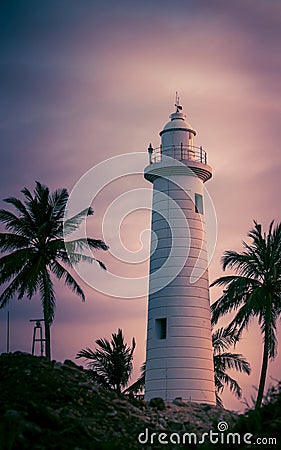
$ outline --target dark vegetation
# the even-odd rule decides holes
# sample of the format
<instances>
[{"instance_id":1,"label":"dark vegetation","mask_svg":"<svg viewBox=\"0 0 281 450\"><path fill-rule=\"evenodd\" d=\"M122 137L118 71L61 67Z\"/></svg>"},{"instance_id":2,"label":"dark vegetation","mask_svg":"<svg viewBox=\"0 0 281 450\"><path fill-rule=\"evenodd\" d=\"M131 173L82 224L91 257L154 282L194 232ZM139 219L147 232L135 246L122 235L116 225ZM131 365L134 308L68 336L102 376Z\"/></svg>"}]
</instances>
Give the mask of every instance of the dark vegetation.
<instances>
[{"instance_id":1,"label":"dark vegetation","mask_svg":"<svg viewBox=\"0 0 281 450\"><path fill-rule=\"evenodd\" d=\"M235 428L235 429L241 433L252 433L255 437L259 436L268 438L276 436L277 440L276 448L281 448L281 380L270 387L267 392L263 401L262 407L258 411L254 409L249 408L245 414L240 416ZM273 444L270 448L274 448Z\"/></svg>"}]
</instances>

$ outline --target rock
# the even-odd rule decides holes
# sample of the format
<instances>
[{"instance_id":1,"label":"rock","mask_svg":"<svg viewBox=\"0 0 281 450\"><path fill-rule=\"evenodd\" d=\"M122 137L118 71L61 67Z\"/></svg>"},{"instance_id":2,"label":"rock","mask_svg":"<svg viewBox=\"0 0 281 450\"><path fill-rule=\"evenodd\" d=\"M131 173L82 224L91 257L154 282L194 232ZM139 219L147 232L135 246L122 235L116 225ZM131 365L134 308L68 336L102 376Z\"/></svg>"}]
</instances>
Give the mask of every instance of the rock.
<instances>
[{"instance_id":1,"label":"rock","mask_svg":"<svg viewBox=\"0 0 281 450\"><path fill-rule=\"evenodd\" d=\"M165 410L165 404L164 400L160 397L154 397L156 398L152 398L149 402L149 406L152 407L153 407L159 410Z\"/></svg>"},{"instance_id":2,"label":"rock","mask_svg":"<svg viewBox=\"0 0 281 450\"><path fill-rule=\"evenodd\" d=\"M88 390L92 392L97 394L99 391L99 390L98 386L97 386L91 382L79 382L78 385L80 387Z\"/></svg>"},{"instance_id":3,"label":"rock","mask_svg":"<svg viewBox=\"0 0 281 450\"><path fill-rule=\"evenodd\" d=\"M44 358L18 352L15 354L0 354L0 368L2 389L0 391L0 448L6 450L27 449L42 450L52 449L115 450L143 450L144 446L138 443L138 436L147 429L151 432L158 431L164 433L188 431L198 433L208 432L219 421L226 421L231 429L235 414L214 406L186 403L179 399L172 403L165 403L162 398L154 398L149 403L129 400L127 396L118 394L95 385L90 378L86 370L82 370L74 363L68 361L63 364L55 361L49 362ZM152 446L148 443L147 449L157 450L163 447L156 444ZM173 446L165 445L166 450L172 450Z\"/></svg>"},{"instance_id":4,"label":"rock","mask_svg":"<svg viewBox=\"0 0 281 450\"><path fill-rule=\"evenodd\" d=\"M82 371L84 370L83 366L75 364L74 362L68 359L66 359L63 364L62 366L64 369L66 365L67 368L69 368Z\"/></svg>"},{"instance_id":5,"label":"rock","mask_svg":"<svg viewBox=\"0 0 281 450\"><path fill-rule=\"evenodd\" d=\"M13 356L13 355L17 357L20 356L18 357L30 356L30 354L26 352L17 351L13 353L14 354L10 353L6 354L12 356Z\"/></svg>"},{"instance_id":6,"label":"rock","mask_svg":"<svg viewBox=\"0 0 281 450\"><path fill-rule=\"evenodd\" d=\"M186 405L185 401L184 403L181 397L178 397L174 399L172 403L178 406L186 406Z\"/></svg>"},{"instance_id":7,"label":"rock","mask_svg":"<svg viewBox=\"0 0 281 450\"><path fill-rule=\"evenodd\" d=\"M174 431L181 431L183 428L183 424L181 422L173 420L169 420L167 424L169 429L169 430Z\"/></svg>"},{"instance_id":8,"label":"rock","mask_svg":"<svg viewBox=\"0 0 281 450\"><path fill-rule=\"evenodd\" d=\"M0 423L0 449L11 450L16 440L18 435L20 435L23 416L23 414L16 410L12 409L7 409L2 417L2 421Z\"/></svg>"},{"instance_id":9,"label":"rock","mask_svg":"<svg viewBox=\"0 0 281 450\"><path fill-rule=\"evenodd\" d=\"M26 421L24 421L23 426L22 426L24 434L26 433L32 437L33 438L34 436L34 438L38 435L42 433L42 428L38 425L34 423Z\"/></svg>"},{"instance_id":10,"label":"rock","mask_svg":"<svg viewBox=\"0 0 281 450\"><path fill-rule=\"evenodd\" d=\"M84 403L84 399L81 397L79 397L76 401L79 405L83 405Z\"/></svg>"},{"instance_id":11,"label":"rock","mask_svg":"<svg viewBox=\"0 0 281 450\"><path fill-rule=\"evenodd\" d=\"M201 408L205 411L209 411L211 408L212 407L208 404L205 405Z\"/></svg>"},{"instance_id":12,"label":"rock","mask_svg":"<svg viewBox=\"0 0 281 450\"><path fill-rule=\"evenodd\" d=\"M162 417L160 417L159 420L159 424L165 428L167 425L167 421Z\"/></svg>"},{"instance_id":13,"label":"rock","mask_svg":"<svg viewBox=\"0 0 281 450\"><path fill-rule=\"evenodd\" d=\"M117 411L114 409L112 409L106 413L106 416L111 418L117 416Z\"/></svg>"},{"instance_id":14,"label":"rock","mask_svg":"<svg viewBox=\"0 0 281 450\"><path fill-rule=\"evenodd\" d=\"M60 362L54 361L54 360L51 362L54 369L59 369L59 370L61 369L63 364Z\"/></svg>"},{"instance_id":15,"label":"rock","mask_svg":"<svg viewBox=\"0 0 281 450\"><path fill-rule=\"evenodd\" d=\"M40 414L42 419L41 424L42 427L43 423L49 427L49 428L58 429L59 429L60 421L60 417L58 413L50 407L45 407L47 408L41 408L40 410Z\"/></svg>"}]
</instances>

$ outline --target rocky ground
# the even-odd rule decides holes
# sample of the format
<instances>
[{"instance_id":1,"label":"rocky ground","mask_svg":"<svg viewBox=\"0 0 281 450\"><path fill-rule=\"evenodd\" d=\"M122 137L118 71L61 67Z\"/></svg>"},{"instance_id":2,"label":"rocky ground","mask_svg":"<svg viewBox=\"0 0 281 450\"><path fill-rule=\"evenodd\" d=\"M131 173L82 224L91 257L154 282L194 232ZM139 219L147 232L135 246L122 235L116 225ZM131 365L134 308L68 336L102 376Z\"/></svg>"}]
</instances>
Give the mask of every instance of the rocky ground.
<instances>
[{"instance_id":1,"label":"rocky ground","mask_svg":"<svg viewBox=\"0 0 281 450\"><path fill-rule=\"evenodd\" d=\"M230 430L237 417L235 413L218 407L188 403L184 403L179 399L161 409L161 403L153 407L136 400L130 401L124 396L119 396L115 393L104 390L95 385L89 380L86 370L67 359L63 364L55 361L48 363L43 357L35 357L25 353L17 352L11 354L0 354L0 377L1 381L0 400L0 450L28 449L37 450L49 449L72 450L115 450L198 448L194 445L176 445L177 438L185 433L195 433L198 440L204 432L217 431L219 422L226 422ZM160 436L160 441L168 440L169 444L159 443L160 433L167 433ZM139 435L141 444L138 440Z\"/></svg>"}]
</instances>

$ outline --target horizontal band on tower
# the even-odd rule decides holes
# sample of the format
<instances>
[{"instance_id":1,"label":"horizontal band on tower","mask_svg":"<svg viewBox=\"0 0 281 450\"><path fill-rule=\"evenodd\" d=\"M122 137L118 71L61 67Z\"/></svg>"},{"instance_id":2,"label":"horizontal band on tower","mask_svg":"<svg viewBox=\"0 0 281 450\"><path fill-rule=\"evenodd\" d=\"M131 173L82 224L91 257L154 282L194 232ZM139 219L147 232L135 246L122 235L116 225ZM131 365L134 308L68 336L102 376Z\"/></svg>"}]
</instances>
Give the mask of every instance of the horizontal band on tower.
<instances>
[{"instance_id":1,"label":"horizontal band on tower","mask_svg":"<svg viewBox=\"0 0 281 450\"><path fill-rule=\"evenodd\" d=\"M206 164L203 164L199 162L188 160L188 166L184 164L176 165L178 164L173 165L172 163L165 160L158 163L154 163L146 167L144 172L144 176L148 181L153 182L157 178L163 178L170 179L173 181L172 177L181 175L198 177L204 182L208 180L212 177L212 171L211 167Z\"/></svg>"}]
</instances>

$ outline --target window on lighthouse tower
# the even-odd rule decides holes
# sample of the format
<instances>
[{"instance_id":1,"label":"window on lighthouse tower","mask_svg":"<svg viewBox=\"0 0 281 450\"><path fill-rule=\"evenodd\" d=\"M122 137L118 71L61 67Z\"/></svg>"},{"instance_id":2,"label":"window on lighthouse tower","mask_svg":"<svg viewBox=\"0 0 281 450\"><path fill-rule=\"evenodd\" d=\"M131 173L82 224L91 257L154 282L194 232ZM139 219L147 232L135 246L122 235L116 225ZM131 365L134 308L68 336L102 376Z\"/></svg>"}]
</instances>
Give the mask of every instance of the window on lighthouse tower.
<instances>
[{"instance_id":1,"label":"window on lighthouse tower","mask_svg":"<svg viewBox=\"0 0 281 450\"><path fill-rule=\"evenodd\" d=\"M195 193L195 212L198 213L202 214L204 213L203 208L203 196L201 194Z\"/></svg>"},{"instance_id":2,"label":"window on lighthouse tower","mask_svg":"<svg viewBox=\"0 0 281 450\"><path fill-rule=\"evenodd\" d=\"M167 333L167 319L165 318L160 318L155 320L155 324L156 338L159 339L166 339Z\"/></svg>"}]
</instances>

